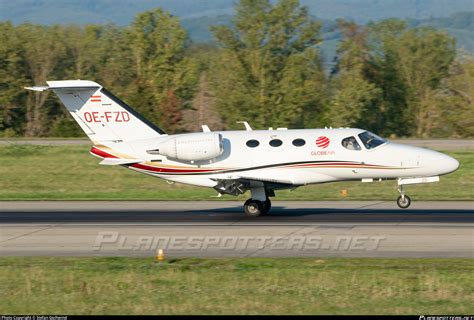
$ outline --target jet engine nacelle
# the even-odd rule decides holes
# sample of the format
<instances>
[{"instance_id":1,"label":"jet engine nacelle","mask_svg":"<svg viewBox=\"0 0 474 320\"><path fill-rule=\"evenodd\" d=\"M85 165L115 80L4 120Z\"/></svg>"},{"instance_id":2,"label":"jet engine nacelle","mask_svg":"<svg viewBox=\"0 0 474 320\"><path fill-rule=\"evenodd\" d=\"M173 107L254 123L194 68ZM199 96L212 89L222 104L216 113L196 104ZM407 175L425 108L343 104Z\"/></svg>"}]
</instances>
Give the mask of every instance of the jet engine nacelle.
<instances>
[{"instance_id":1,"label":"jet engine nacelle","mask_svg":"<svg viewBox=\"0 0 474 320\"><path fill-rule=\"evenodd\" d=\"M165 141L158 146L158 153L169 158L186 161L201 161L213 159L219 156L223 153L223 143L222 135L218 133L194 133L192 134L184 134L176 136Z\"/></svg>"}]
</instances>

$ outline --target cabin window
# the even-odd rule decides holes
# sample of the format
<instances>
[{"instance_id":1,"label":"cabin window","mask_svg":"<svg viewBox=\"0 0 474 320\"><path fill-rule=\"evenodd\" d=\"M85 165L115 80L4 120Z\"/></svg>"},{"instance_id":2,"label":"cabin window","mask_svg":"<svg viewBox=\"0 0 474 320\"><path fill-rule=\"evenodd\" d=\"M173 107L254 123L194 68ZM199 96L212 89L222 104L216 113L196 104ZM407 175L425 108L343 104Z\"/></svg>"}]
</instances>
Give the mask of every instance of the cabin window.
<instances>
[{"instance_id":1,"label":"cabin window","mask_svg":"<svg viewBox=\"0 0 474 320\"><path fill-rule=\"evenodd\" d=\"M246 142L246 145L249 147L254 148L258 146L259 144L260 143L256 140L250 140Z\"/></svg>"},{"instance_id":2,"label":"cabin window","mask_svg":"<svg viewBox=\"0 0 474 320\"><path fill-rule=\"evenodd\" d=\"M342 141L342 146L347 149L352 150L361 150L361 148L356 139L354 136L349 137L345 138Z\"/></svg>"},{"instance_id":3,"label":"cabin window","mask_svg":"<svg viewBox=\"0 0 474 320\"><path fill-rule=\"evenodd\" d=\"M274 147L278 147L282 145L284 143L280 140L278 139L274 139L269 142L270 146Z\"/></svg>"},{"instance_id":4,"label":"cabin window","mask_svg":"<svg viewBox=\"0 0 474 320\"><path fill-rule=\"evenodd\" d=\"M358 135L364 145L367 149L373 149L387 142L388 141L370 132L366 131Z\"/></svg>"},{"instance_id":5,"label":"cabin window","mask_svg":"<svg viewBox=\"0 0 474 320\"><path fill-rule=\"evenodd\" d=\"M300 139L297 139L293 140L292 144L295 146L299 147L304 146L306 142L304 141L306 140Z\"/></svg>"}]
</instances>

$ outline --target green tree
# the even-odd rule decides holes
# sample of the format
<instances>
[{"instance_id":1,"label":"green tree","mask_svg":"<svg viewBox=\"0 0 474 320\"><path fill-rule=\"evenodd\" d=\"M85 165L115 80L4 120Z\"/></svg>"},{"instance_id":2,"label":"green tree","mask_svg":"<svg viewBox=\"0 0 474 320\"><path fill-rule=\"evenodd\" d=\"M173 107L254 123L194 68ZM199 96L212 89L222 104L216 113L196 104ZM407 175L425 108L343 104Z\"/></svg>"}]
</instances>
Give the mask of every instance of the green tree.
<instances>
[{"instance_id":1,"label":"green tree","mask_svg":"<svg viewBox=\"0 0 474 320\"><path fill-rule=\"evenodd\" d=\"M19 38L22 42L24 53L24 60L27 66L27 76L34 85L44 85L47 80L50 80L50 75L55 74L58 79L62 77L63 68L59 68L65 59L65 45L61 37L61 31L59 26L53 26L49 27L27 24L18 26ZM45 107L49 94L38 92L29 92L26 104L26 121L25 136L39 136L43 135L47 132L49 127L47 124L49 109Z\"/></svg>"},{"instance_id":2,"label":"green tree","mask_svg":"<svg viewBox=\"0 0 474 320\"><path fill-rule=\"evenodd\" d=\"M441 87L436 93L432 102L435 110L436 121L433 121L433 125L428 133L430 136L453 137L474 137L474 102L474 57L466 55L458 58L452 66L450 70L450 76L442 81Z\"/></svg>"},{"instance_id":3,"label":"green tree","mask_svg":"<svg viewBox=\"0 0 474 320\"><path fill-rule=\"evenodd\" d=\"M363 127L385 135L410 136L444 136L468 137L474 135L472 119L473 103L473 59L460 53L456 59L454 39L442 32L427 28L409 29L404 22L394 19L369 24L365 27L341 20L338 24L344 38L338 49L338 62L329 82L323 73L318 48L320 26L297 1L241 0L236 7L237 13L232 27L219 26L212 29L218 45L192 45L177 18L159 9L143 12L127 27L108 25L67 26L15 25L0 21L0 134L4 136L20 135L33 136L80 136L80 129L53 94L23 91L23 86L44 85L46 80L65 79L90 79L101 83L171 133L185 130L198 130L200 124L208 123L214 130L233 126L237 120L250 120L255 127L279 126L306 127L322 125Z\"/></svg>"},{"instance_id":4,"label":"green tree","mask_svg":"<svg viewBox=\"0 0 474 320\"><path fill-rule=\"evenodd\" d=\"M69 68L68 76L78 79L86 79L95 77L96 70L100 61L101 38L101 34L105 28L94 25L88 25L83 28L75 25L71 25L61 28L62 36L65 42Z\"/></svg>"},{"instance_id":5,"label":"green tree","mask_svg":"<svg viewBox=\"0 0 474 320\"><path fill-rule=\"evenodd\" d=\"M323 107L324 95L324 75L321 68L320 58L315 45L320 41L319 36L320 25L310 17L306 8L300 6L298 0L281 0L273 6L269 0L241 0L236 7L236 16L233 22L233 27L221 26L211 28L221 49L212 70L212 84L215 94L217 107L227 125L232 126L238 120L248 120L257 127L276 126L303 126L311 121L316 125L319 119L308 115L319 115Z\"/></svg>"},{"instance_id":6,"label":"green tree","mask_svg":"<svg viewBox=\"0 0 474 320\"><path fill-rule=\"evenodd\" d=\"M448 76L448 72L455 56L455 44L453 38L442 32L427 28L407 29L405 23L395 19L391 19L370 25L366 28L358 26L354 23L340 22L339 27L345 37L339 48L340 59L338 65L338 73L332 83L333 92L330 113L336 125L360 126L383 134L390 135L427 137L436 125L436 99L442 80Z\"/></svg>"},{"instance_id":7,"label":"green tree","mask_svg":"<svg viewBox=\"0 0 474 320\"><path fill-rule=\"evenodd\" d=\"M181 119L182 119L181 111L184 105L192 98L197 82L197 66L194 60L184 56L187 42L187 33L181 26L179 20L170 14L159 9L138 14L129 29L129 37L133 55L136 78L136 87L140 95L140 101L145 102L144 112L152 121L161 123L164 127L172 132L179 131L182 127Z\"/></svg>"},{"instance_id":8,"label":"green tree","mask_svg":"<svg viewBox=\"0 0 474 320\"><path fill-rule=\"evenodd\" d=\"M106 26L88 25L81 27L74 25L60 27L58 33L59 37L56 41L64 43L65 53L60 65L63 75L61 78L68 79L91 79L103 83L98 74L99 69L104 65L104 61L103 56L105 52L112 52L114 51L104 50L104 41L102 34L112 26ZM67 111L57 100L53 98L47 103L47 107L50 112L47 120L49 131L42 134L46 135L60 137L66 137L81 136L82 132L79 126L71 117ZM48 77L57 77L55 72Z\"/></svg>"},{"instance_id":9,"label":"green tree","mask_svg":"<svg viewBox=\"0 0 474 320\"><path fill-rule=\"evenodd\" d=\"M0 134L7 135L19 135L23 133L23 128L24 124L23 119L24 109L23 105L26 98L26 93L21 88L28 83L26 77L26 70L23 58L23 49L16 28L9 22L0 22Z\"/></svg>"},{"instance_id":10,"label":"green tree","mask_svg":"<svg viewBox=\"0 0 474 320\"><path fill-rule=\"evenodd\" d=\"M338 62L336 67L337 71L332 80L331 86L332 96L330 103L329 115L331 125L335 126L354 127L361 127L376 131L378 123L380 123L380 103L382 90L369 80L368 74L370 69L371 54L368 42L368 34L367 29L352 22L341 20L337 23L344 37L337 51L339 56Z\"/></svg>"},{"instance_id":11,"label":"green tree","mask_svg":"<svg viewBox=\"0 0 474 320\"><path fill-rule=\"evenodd\" d=\"M441 81L449 75L449 70L455 58L455 39L444 32L437 31L431 28L410 29L402 35L399 40L398 53L398 64L400 75L404 82L407 89L407 111L412 117L413 129L411 133L419 137L427 137L430 129L433 125L432 121L431 112L433 104L433 94L440 87Z\"/></svg>"},{"instance_id":12,"label":"green tree","mask_svg":"<svg viewBox=\"0 0 474 320\"><path fill-rule=\"evenodd\" d=\"M369 71L368 77L381 91L382 96L379 102L379 120L374 129L381 134L389 136L405 136L410 133L411 122L412 118L409 114L407 103L407 88L399 71L399 39L407 30L406 22L396 19L390 19L375 23L370 23L368 26L370 49L372 53L370 63L372 67Z\"/></svg>"},{"instance_id":13,"label":"green tree","mask_svg":"<svg viewBox=\"0 0 474 320\"><path fill-rule=\"evenodd\" d=\"M186 131L201 131L201 125L206 124L213 130L220 130L224 129L224 125L216 106L214 93L212 90L209 79L211 71L212 62L216 60L218 53L217 47L212 44L192 44L187 50L186 55L191 56L198 62L199 74L200 74L198 86L190 107L184 110L183 119Z\"/></svg>"}]
</instances>

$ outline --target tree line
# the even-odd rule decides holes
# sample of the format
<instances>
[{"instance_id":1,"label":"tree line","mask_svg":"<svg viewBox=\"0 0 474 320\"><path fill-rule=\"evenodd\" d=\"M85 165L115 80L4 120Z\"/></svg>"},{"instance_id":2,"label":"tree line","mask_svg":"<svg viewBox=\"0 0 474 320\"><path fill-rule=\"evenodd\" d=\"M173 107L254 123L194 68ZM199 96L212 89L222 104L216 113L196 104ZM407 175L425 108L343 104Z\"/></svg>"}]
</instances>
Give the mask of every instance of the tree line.
<instances>
[{"instance_id":1,"label":"tree line","mask_svg":"<svg viewBox=\"0 0 474 320\"><path fill-rule=\"evenodd\" d=\"M401 20L391 19L362 26L346 20L338 21L338 29L343 35L332 71L326 72L323 67L323 59L318 47L321 42L321 26L297 0L281 0L276 3L266 0L240 0L235 9L236 13L232 25L211 27L216 42L212 44L191 43L178 18L159 8L138 14L128 26L102 25L74 26L0 23L0 136L82 136L80 130L53 94L24 91L23 86L44 85L46 80L89 79L100 83L169 133L199 130L201 124L207 124L214 130L238 128L237 121L246 120L255 128L281 127L298 128L325 127L361 127L389 137L474 137L474 58L463 52L456 52L454 39L445 32L430 28L410 28Z\"/></svg>"}]
</instances>

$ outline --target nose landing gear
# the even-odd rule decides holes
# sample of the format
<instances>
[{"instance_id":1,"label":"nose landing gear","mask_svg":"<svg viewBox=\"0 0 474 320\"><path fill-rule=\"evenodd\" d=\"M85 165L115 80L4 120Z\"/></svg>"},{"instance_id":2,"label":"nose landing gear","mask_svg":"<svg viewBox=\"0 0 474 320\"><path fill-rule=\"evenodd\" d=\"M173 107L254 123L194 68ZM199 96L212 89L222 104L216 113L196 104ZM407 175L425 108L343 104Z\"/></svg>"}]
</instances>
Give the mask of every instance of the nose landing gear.
<instances>
[{"instance_id":1,"label":"nose landing gear","mask_svg":"<svg viewBox=\"0 0 474 320\"><path fill-rule=\"evenodd\" d=\"M400 195L397 200L397 204L400 208L405 209L409 207L411 203L411 200L409 196L404 195Z\"/></svg>"},{"instance_id":2,"label":"nose landing gear","mask_svg":"<svg viewBox=\"0 0 474 320\"><path fill-rule=\"evenodd\" d=\"M403 185L399 185L398 190L400 194L400 195L397 199L397 204L400 208L405 209L409 207L411 203L411 198L404 193L403 189Z\"/></svg>"}]
</instances>

